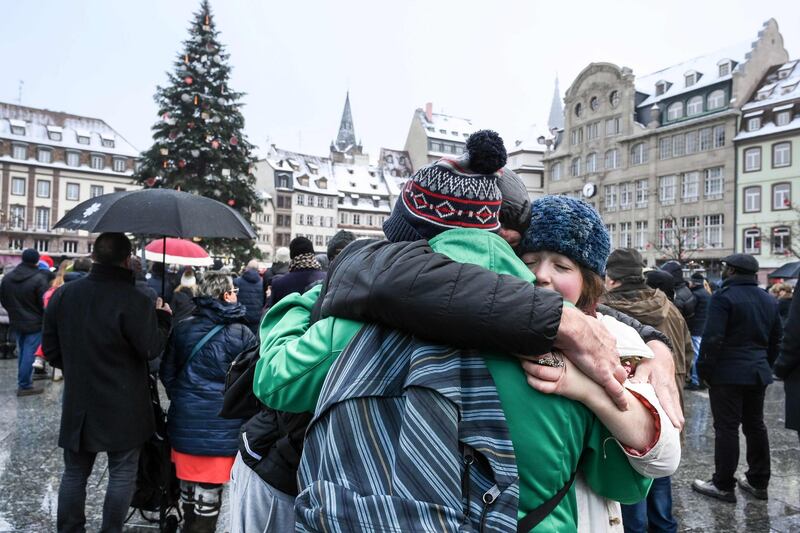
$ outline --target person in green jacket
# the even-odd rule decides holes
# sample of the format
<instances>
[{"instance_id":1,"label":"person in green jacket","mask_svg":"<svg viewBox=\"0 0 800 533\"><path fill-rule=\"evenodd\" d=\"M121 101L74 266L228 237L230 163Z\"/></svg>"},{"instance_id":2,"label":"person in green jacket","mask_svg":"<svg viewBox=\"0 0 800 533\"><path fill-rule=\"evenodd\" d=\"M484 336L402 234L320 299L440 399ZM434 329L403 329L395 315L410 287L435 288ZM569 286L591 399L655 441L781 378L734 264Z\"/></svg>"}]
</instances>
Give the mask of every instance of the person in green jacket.
<instances>
[{"instance_id":1,"label":"person in green jacket","mask_svg":"<svg viewBox=\"0 0 800 533\"><path fill-rule=\"evenodd\" d=\"M634 472L621 448L609 441L613 436L591 409L620 429L631 430L625 443L632 448L645 448L655 433L653 418L636 399L630 398L632 409L626 413L616 410L601 388L586 380L598 390L581 399L592 409L570 399L542 394L530 387L518 360L505 354L485 353L485 362L496 384L515 449L520 479L520 517L551 497L569 480L573 471L578 467L593 490L607 498L624 502L637 502L646 496L651 481ZM270 310L261 323L261 359L257 365L253 391L261 401L272 408L294 412L313 411L329 368L363 324L359 322L332 317L321 320L310 326L312 309L321 290L315 288L303 295L291 295ZM504 240L493 233L476 229L447 229L460 226L447 219L431 225L432 209L419 215L420 206L425 207L419 196L430 193L440 197L441 190L433 191L441 182L431 178L431 174L459 174L475 165L460 160L457 165L431 165L436 172L426 174L422 168L409 183L384 229L391 240L428 238L432 249L456 261L475 264L496 272L515 276L533 283L535 278ZM535 531L567 531L577 529L577 515L574 492L572 491ZM451 180L449 192L457 188Z\"/></svg>"}]
</instances>

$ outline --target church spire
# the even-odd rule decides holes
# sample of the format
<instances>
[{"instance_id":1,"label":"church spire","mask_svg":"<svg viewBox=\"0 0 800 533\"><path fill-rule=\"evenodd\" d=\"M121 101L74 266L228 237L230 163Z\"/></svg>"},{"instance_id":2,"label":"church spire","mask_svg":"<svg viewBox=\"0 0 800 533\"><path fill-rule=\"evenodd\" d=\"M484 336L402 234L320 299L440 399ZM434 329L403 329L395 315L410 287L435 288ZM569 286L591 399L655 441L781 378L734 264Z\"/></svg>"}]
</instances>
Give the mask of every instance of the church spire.
<instances>
[{"instance_id":1,"label":"church spire","mask_svg":"<svg viewBox=\"0 0 800 533\"><path fill-rule=\"evenodd\" d=\"M357 146L352 117L348 90L337 138L330 149L340 152L350 152Z\"/></svg>"},{"instance_id":2,"label":"church spire","mask_svg":"<svg viewBox=\"0 0 800 533\"><path fill-rule=\"evenodd\" d=\"M554 130L560 130L564 128L564 119L562 103L560 92L559 90L558 77L556 76L553 96L548 122L548 127L551 132Z\"/></svg>"}]
</instances>

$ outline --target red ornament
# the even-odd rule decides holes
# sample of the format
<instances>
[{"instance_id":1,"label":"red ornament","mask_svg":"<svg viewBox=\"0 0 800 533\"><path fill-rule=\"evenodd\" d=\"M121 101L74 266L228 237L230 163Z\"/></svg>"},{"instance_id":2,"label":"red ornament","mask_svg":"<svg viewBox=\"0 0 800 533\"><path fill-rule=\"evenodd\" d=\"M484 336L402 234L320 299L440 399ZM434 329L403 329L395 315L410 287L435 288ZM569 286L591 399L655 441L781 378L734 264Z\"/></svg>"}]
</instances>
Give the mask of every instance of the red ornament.
<instances>
[{"instance_id":1,"label":"red ornament","mask_svg":"<svg viewBox=\"0 0 800 533\"><path fill-rule=\"evenodd\" d=\"M219 141L215 139L211 143L212 148L217 149L218 149L220 145Z\"/></svg>"},{"instance_id":2,"label":"red ornament","mask_svg":"<svg viewBox=\"0 0 800 533\"><path fill-rule=\"evenodd\" d=\"M186 166L186 162L184 159L180 159L178 162L178 166L179 168L183 168Z\"/></svg>"},{"instance_id":3,"label":"red ornament","mask_svg":"<svg viewBox=\"0 0 800 533\"><path fill-rule=\"evenodd\" d=\"M184 79L184 80L187 85L191 85L193 82L193 78L190 76L186 76Z\"/></svg>"},{"instance_id":4,"label":"red ornament","mask_svg":"<svg viewBox=\"0 0 800 533\"><path fill-rule=\"evenodd\" d=\"M234 146L238 145L238 139L236 136L232 136L229 141L232 146Z\"/></svg>"},{"instance_id":5,"label":"red ornament","mask_svg":"<svg viewBox=\"0 0 800 533\"><path fill-rule=\"evenodd\" d=\"M163 168L168 168L168 161L166 160L164 160L162 164Z\"/></svg>"},{"instance_id":6,"label":"red ornament","mask_svg":"<svg viewBox=\"0 0 800 533\"><path fill-rule=\"evenodd\" d=\"M187 123L187 127L188 129L192 129L195 125L196 124L192 121L191 121Z\"/></svg>"},{"instance_id":7,"label":"red ornament","mask_svg":"<svg viewBox=\"0 0 800 533\"><path fill-rule=\"evenodd\" d=\"M233 207L235 204L235 200L233 199L231 199L227 202L229 206Z\"/></svg>"}]
</instances>

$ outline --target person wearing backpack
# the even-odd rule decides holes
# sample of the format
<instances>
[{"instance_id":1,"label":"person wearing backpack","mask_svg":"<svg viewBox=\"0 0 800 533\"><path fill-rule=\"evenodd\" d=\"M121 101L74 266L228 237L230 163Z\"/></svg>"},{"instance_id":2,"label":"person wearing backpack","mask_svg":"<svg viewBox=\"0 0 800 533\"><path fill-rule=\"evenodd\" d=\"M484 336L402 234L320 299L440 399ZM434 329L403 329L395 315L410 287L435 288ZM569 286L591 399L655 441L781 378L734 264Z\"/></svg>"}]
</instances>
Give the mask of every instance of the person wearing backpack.
<instances>
[{"instance_id":1,"label":"person wearing backpack","mask_svg":"<svg viewBox=\"0 0 800 533\"><path fill-rule=\"evenodd\" d=\"M180 484L180 499L185 522L183 531L201 533L215 531L220 509L223 485L229 481L231 468L237 451L238 433L243 419L228 420L217 415L221 411L227 369L238 354L250 349L257 349L258 340L247 326L245 308L237 302L237 290L230 275L225 272L206 272L200 285L192 316L175 324L160 369L160 375L170 400L167 430L172 446L172 457Z\"/></svg>"},{"instance_id":2,"label":"person wearing backpack","mask_svg":"<svg viewBox=\"0 0 800 533\"><path fill-rule=\"evenodd\" d=\"M477 529L516 530L517 508L514 453L510 438L531 423L537 436L523 445L527 455L519 475L524 478L519 517L538 514L556 531L574 526L574 497L561 500L569 491L579 457L592 487L615 500L637 501L645 495L650 482L634 473L621 450L601 445L609 433L569 403L539 395L529 388L518 362L507 357L479 357L435 346L372 325L361 330L361 323L330 317L307 327L317 294L287 296L262 322L262 357L257 366L254 390L259 398L272 407L299 412L317 408L317 418L312 422L300 471L301 484L296 517L301 526L316 531L318 520L364 530L377 520L402 521L400 529L423 529L424 502L442 502L437 511L449 527L466 519ZM470 142L470 161L442 161L421 170L407 186L384 230L393 241L428 239L432 249L464 263L473 263L532 281L532 276L499 236L472 229L448 229L461 224L496 231L499 196L493 189L495 172L474 159L475 143ZM376 497L376 507L368 505L361 523L349 522L345 512L358 497L352 493L388 494L386 480L405 481L405 497L386 502ZM473 208L451 207L458 216L436 217L434 209L422 209L424 215L416 218L408 207L430 205L426 198L444 181L450 182L450 204L472 203ZM541 301L530 301L517 311L521 317L536 314L540 322L557 326L562 312L560 301L551 309L541 309ZM397 410L415 400L423 419L406 444L392 440L405 420L417 421L410 410L406 418ZM502 414L492 378L510 394L520 411ZM323 464L331 468L333 477L354 475L353 491L322 475ZM363 348L390 349L384 342L397 343L386 367L373 357L378 352ZM541 463L558 466L531 477L531 456ZM358 455L365 466L354 463L348 445L357 442L365 448ZM437 485L437 481L462 477L461 490L452 485ZM439 422L440 435L426 416L436 417L437 409L445 414ZM337 511L329 516L320 515L314 501ZM425 489L413 479L424 471L430 473ZM455 411L445 397L460 388ZM317 440L327 427L336 443ZM376 467L374 474L362 479L360 468ZM536 409L523 405L531 394L537 398ZM397 454L397 461L385 462L386 448ZM460 386L451 379L460 375L470 381ZM392 385L398 392L397 402L385 387ZM382 514L381 501L396 513ZM346 349L348 353L339 367L336 359ZM441 375L441 389L429 378ZM472 504L465 510L461 508L462 497ZM484 133L471 141L489 140ZM369 435L381 439L379 445L369 440ZM457 194L468 190L469 201ZM425 491L430 499L414 497ZM455 311L463 315L474 311L467 309ZM411 378L423 380L412 387ZM351 404L350 415L341 410ZM440 223L428 225L426 219Z\"/></svg>"}]
</instances>

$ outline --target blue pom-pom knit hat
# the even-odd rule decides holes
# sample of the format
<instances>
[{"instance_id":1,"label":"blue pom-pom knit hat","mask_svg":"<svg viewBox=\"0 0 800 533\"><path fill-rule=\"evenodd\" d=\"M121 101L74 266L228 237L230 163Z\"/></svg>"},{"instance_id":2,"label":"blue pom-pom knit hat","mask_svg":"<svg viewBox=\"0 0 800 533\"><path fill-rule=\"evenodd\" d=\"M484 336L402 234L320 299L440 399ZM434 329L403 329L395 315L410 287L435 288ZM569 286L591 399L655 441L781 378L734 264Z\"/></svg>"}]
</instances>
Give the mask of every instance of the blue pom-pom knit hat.
<instances>
[{"instance_id":1,"label":"blue pom-pom knit hat","mask_svg":"<svg viewBox=\"0 0 800 533\"><path fill-rule=\"evenodd\" d=\"M585 202L564 196L551 195L536 199L531 206L531 223L517 251L520 255L528 252L549 251L561 254L582 265L601 276L605 273L606 262L610 252L610 238L601 218L595 209Z\"/></svg>"},{"instance_id":2,"label":"blue pom-pom knit hat","mask_svg":"<svg viewBox=\"0 0 800 533\"><path fill-rule=\"evenodd\" d=\"M405 184L391 214L384 223L383 230L389 240L394 242L430 239L446 230L456 228L472 228L497 232L500 228L499 215L502 197L497 180L506 161L506 152L497 133L481 131L474 134L467 143L468 151L459 158L443 159L419 169Z\"/></svg>"}]
</instances>

